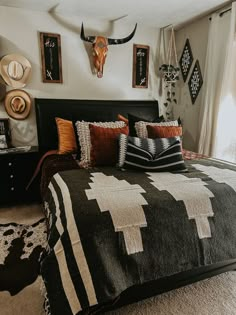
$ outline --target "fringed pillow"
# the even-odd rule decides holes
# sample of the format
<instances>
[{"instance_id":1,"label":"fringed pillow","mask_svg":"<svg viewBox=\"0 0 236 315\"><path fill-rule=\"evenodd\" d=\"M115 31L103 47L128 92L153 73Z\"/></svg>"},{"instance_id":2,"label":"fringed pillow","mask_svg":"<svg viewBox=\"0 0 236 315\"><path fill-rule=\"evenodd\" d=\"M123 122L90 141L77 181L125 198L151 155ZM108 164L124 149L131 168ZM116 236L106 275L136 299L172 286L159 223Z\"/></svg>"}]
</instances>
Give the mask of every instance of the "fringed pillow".
<instances>
[{"instance_id":1,"label":"fringed pillow","mask_svg":"<svg viewBox=\"0 0 236 315\"><path fill-rule=\"evenodd\" d=\"M80 144L81 150L81 154L79 163L80 167L81 167L85 168L90 166L91 162L91 142L89 124L106 128L120 128L125 127L126 124L122 121L110 122L95 122L77 121L75 124L77 130L78 140Z\"/></svg>"},{"instance_id":2,"label":"fringed pillow","mask_svg":"<svg viewBox=\"0 0 236 315\"><path fill-rule=\"evenodd\" d=\"M148 136L147 125L154 126L178 126L178 120L173 120L175 121L159 122L150 122L140 121L135 123L135 127L136 131L138 137L145 138L149 137Z\"/></svg>"}]
</instances>

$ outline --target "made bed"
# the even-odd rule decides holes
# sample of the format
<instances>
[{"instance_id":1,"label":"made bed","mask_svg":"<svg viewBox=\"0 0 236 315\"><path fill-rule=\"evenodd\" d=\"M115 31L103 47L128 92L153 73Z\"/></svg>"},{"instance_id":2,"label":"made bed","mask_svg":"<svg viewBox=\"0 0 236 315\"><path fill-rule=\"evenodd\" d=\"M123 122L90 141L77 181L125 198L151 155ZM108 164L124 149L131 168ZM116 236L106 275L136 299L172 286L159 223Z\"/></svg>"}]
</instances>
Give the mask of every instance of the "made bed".
<instances>
[{"instance_id":1,"label":"made bed","mask_svg":"<svg viewBox=\"0 0 236 315\"><path fill-rule=\"evenodd\" d=\"M80 149L70 154L55 154L58 147L58 130L55 119L60 118L73 122L76 126L76 121L99 122L116 122L118 115L123 115L131 119L132 115L142 117L143 121L152 121L158 117L158 105L156 101L116 101L35 99L39 145L42 153L48 152L41 166L41 187L43 203L48 225L48 248L41 260L41 271L47 292L46 307L47 312L52 315L91 314L104 313L109 310L228 271L236 269L236 165L196 155L191 158L184 154L179 140L172 137L162 140L161 145L165 147L160 150L160 140L146 142L141 138L128 136L126 126L113 127L121 130L122 135L117 136L117 160L115 165L105 165L106 157L101 159L101 150L106 150L106 156L110 154L108 147L97 141L93 133L104 136L104 131L101 125L94 127L89 124L91 157L103 162L82 168L78 161L84 153ZM100 155L92 154L92 145L100 147ZM153 154L154 146L159 154ZM82 143L77 143L78 149Z\"/></svg>"}]
</instances>

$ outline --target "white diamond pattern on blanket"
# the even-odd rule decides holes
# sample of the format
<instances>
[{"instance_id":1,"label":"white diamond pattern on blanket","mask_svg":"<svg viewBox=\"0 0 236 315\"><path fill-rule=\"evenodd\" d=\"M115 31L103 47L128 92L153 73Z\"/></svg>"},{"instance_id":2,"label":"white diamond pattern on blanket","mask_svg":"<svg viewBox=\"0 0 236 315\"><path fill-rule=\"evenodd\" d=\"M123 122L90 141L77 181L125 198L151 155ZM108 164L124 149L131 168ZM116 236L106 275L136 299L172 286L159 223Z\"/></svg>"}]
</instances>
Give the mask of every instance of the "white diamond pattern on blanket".
<instances>
[{"instance_id":1,"label":"white diamond pattern on blanket","mask_svg":"<svg viewBox=\"0 0 236 315\"><path fill-rule=\"evenodd\" d=\"M116 232L122 231L124 236L126 248L128 255L143 251L143 246L140 228L147 226L146 218L143 210L142 205L147 205L147 202L141 194L146 192L138 185L132 185L124 180L119 180L113 176L107 176L102 173L93 173L91 179L94 183L89 183L91 189L85 191L87 196L88 200L96 199L101 212L108 211L110 212L114 227Z\"/></svg>"},{"instance_id":2,"label":"white diamond pattern on blanket","mask_svg":"<svg viewBox=\"0 0 236 315\"><path fill-rule=\"evenodd\" d=\"M199 170L203 172L217 182L222 183L224 183L228 185L233 189L236 191L236 172L232 170L226 169L220 169L213 166L206 166L198 164L194 164L194 167Z\"/></svg>"},{"instance_id":3,"label":"white diamond pattern on blanket","mask_svg":"<svg viewBox=\"0 0 236 315\"><path fill-rule=\"evenodd\" d=\"M214 216L214 215L210 198L214 196L212 192L205 187L206 183L199 178L187 178L186 176L179 174L175 174L164 172L162 173L147 173L152 181L152 185L161 191L166 190L178 201L182 200L184 202L189 219L194 219L196 223L198 235L200 239L207 238L211 237L211 231L209 223L208 218Z\"/></svg>"}]
</instances>

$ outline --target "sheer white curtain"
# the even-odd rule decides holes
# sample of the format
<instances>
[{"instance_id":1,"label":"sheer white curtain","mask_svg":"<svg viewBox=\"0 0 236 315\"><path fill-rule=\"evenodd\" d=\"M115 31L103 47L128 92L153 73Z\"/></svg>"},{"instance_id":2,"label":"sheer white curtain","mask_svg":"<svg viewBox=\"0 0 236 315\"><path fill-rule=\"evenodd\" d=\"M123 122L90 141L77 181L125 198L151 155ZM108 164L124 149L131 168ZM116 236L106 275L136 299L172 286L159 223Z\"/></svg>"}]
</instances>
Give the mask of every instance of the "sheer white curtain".
<instances>
[{"instance_id":1,"label":"sheer white curtain","mask_svg":"<svg viewBox=\"0 0 236 315\"><path fill-rule=\"evenodd\" d=\"M229 41L228 41L225 65L221 91L219 108L218 115L216 123L216 134L215 141L212 152L212 155L218 158L227 160L232 162L236 162L236 4L235 1L232 5L230 24Z\"/></svg>"},{"instance_id":2,"label":"sheer white curtain","mask_svg":"<svg viewBox=\"0 0 236 315\"><path fill-rule=\"evenodd\" d=\"M235 69L236 65L236 48L235 44L236 24L236 3L233 1L231 12L227 13L220 17L219 13L213 14L210 26L207 53L204 77L205 86L203 92L203 101L200 113L200 126L199 151L204 154L229 161L236 162L236 73Z\"/></svg>"}]
</instances>

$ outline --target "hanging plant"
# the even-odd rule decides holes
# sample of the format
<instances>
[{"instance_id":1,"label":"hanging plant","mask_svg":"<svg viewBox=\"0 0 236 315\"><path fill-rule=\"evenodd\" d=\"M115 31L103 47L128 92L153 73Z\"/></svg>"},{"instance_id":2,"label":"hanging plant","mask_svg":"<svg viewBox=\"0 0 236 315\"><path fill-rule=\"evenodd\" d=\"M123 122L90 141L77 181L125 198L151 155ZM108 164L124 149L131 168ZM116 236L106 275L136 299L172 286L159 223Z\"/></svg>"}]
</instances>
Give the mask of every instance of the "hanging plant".
<instances>
[{"instance_id":1,"label":"hanging plant","mask_svg":"<svg viewBox=\"0 0 236 315\"><path fill-rule=\"evenodd\" d=\"M174 31L173 27L172 25L171 32L166 59L166 63L162 64L159 68L159 70L164 81L164 86L166 90L166 102L164 102L164 106L167 107L172 103L178 104L177 103L176 95L175 91L176 83L179 79L180 68L179 67L177 57L175 42ZM164 34L163 32L163 36L164 38Z\"/></svg>"},{"instance_id":2,"label":"hanging plant","mask_svg":"<svg viewBox=\"0 0 236 315\"><path fill-rule=\"evenodd\" d=\"M168 83L175 83L178 79L179 81L179 76L180 68L171 64L164 64L160 66L159 70L162 71L162 76L165 82Z\"/></svg>"}]
</instances>

